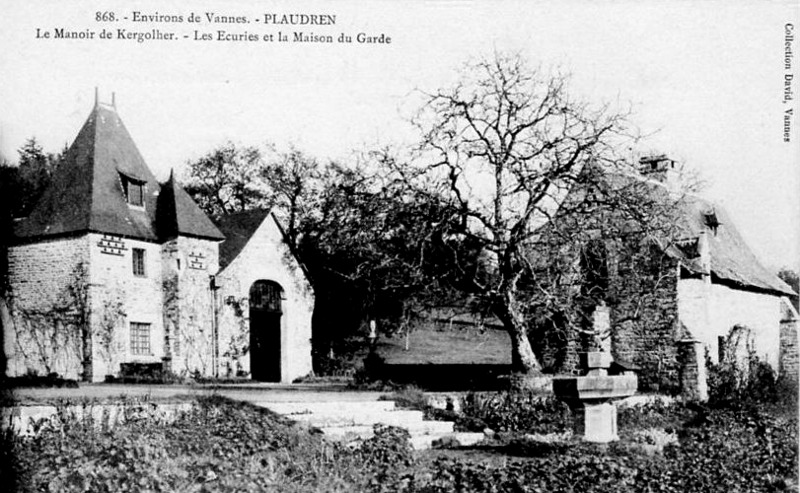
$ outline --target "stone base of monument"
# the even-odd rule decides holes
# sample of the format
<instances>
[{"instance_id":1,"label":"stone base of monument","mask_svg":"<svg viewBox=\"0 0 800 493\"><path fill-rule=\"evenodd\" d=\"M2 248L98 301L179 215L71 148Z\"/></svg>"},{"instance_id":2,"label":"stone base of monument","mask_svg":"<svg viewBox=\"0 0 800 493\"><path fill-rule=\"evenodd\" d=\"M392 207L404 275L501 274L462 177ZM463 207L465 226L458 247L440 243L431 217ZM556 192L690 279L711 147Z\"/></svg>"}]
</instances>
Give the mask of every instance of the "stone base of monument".
<instances>
[{"instance_id":1,"label":"stone base of monument","mask_svg":"<svg viewBox=\"0 0 800 493\"><path fill-rule=\"evenodd\" d=\"M585 441L603 443L618 440L617 425L617 410L614 401L633 395L638 388L638 379L635 374L607 375L607 369L612 362L609 354L596 352L587 354L584 359L588 371L586 376L554 378L553 383L553 391L556 397L566 402L575 415L574 430L577 435L582 435Z\"/></svg>"},{"instance_id":2,"label":"stone base of monument","mask_svg":"<svg viewBox=\"0 0 800 493\"><path fill-rule=\"evenodd\" d=\"M617 414L616 405L612 403L603 403L599 404L586 404L582 406L574 407L572 410L575 415L574 427L573 428L575 435L582 436L585 441L600 443L605 443L618 440L617 427Z\"/></svg>"}]
</instances>

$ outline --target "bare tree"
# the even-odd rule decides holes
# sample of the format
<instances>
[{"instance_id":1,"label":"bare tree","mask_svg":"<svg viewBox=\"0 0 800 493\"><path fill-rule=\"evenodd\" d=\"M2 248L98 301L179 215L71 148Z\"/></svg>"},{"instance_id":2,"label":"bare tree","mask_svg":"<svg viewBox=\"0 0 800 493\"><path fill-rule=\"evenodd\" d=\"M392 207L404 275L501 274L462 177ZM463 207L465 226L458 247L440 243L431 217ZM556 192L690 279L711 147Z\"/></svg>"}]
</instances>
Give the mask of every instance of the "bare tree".
<instances>
[{"instance_id":1,"label":"bare tree","mask_svg":"<svg viewBox=\"0 0 800 493\"><path fill-rule=\"evenodd\" d=\"M526 285L534 274L529 256L535 248L537 228L552 217L568 190L596 175L588 170L610 169L626 165L615 149L630 142L626 114L612 111L608 106L594 107L569 95L566 76L547 74L529 67L520 56L496 54L493 58L467 64L460 79L451 87L425 94L425 104L414 120L423 137L412 164L401 164L386 158L396 174L413 192L445 204L463 218L459 237L481 246L484 258L483 267L469 272L467 288L478 295L503 324L510 335L512 344L512 364L516 371L535 373L541 369L528 338L527 295Z\"/></svg>"}]
</instances>

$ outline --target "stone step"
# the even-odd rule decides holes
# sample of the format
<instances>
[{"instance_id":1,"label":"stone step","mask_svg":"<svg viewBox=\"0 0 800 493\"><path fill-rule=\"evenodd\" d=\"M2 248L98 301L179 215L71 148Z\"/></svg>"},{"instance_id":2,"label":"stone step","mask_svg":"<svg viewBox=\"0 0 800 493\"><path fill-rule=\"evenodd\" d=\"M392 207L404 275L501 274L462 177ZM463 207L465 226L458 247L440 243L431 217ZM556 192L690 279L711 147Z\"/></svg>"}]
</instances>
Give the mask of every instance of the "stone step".
<instances>
[{"instance_id":1,"label":"stone step","mask_svg":"<svg viewBox=\"0 0 800 493\"><path fill-rule=\"evenodd\" d=\"M436 441L451 446L470 446L484 439L484 433L472 433L454 432L454 423L447 421L424 421L422 411L403 409L397 409L393 401L355 401L351 400L333 401L308 401L304 402L278 401L250 401L255 405L266 408L304 425L319 428L328 439L355 444L374 435L374 424L381 424L402 427L409 431L411 446L418 451L431 448Z\"/></svg>"},{"instance_id":2,"label":"stone step","mask_svg":"<svg viewBox=\"0 0 800 493\"><path fill-rule=\"evenodd\" d=\"M329 426L320 428L324 435L333 439L342 439L346 440L371 438L374 434L374 430L373 426L361 425L355 426ZM453 433L453 423L445 421L421 421L402 427L408 430L411 435L431 435Z\"/></svg>"},{"instance_id":3,"label":"stone step","mask_svg":"<svg viewBox=\"0 0 800 493\"><path fill-rule=\"evenodd\" d=\"M308 402L259 402L257 401L252 404L262 407L265 407L277 413L290 417L298 414L339 413L377 413L396 410L394 401L342 401L332 402L328 401Z\"/></svg>"},{"instance_id":4,"label":"stone step","mask_svg":"<svg viewBox=\"0 0 800 493\"><path fill-rule=\"evenodd\" d=\"M373 425L378 423L387 425L405 427L414 425L423 421L423 412L414 410L393 410L395 411L372 412L333 412L302 414L295 414L287 416L287 418L321 428L324 427L354 425Z\"/></svg>"}]
</instances>

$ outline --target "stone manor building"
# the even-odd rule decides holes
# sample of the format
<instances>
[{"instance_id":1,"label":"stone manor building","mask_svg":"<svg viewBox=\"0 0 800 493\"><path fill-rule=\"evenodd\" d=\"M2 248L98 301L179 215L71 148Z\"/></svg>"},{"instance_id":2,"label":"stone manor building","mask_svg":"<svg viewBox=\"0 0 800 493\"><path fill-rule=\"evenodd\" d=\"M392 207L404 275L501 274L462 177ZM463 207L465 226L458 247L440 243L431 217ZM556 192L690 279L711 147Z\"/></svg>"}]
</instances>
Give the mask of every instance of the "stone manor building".
<instances>
[{"instance_id":1,"label":"stone manor building","mask_svg":"<svg viewBox=\"0 0 800 493\"><path fill-rule=\"evenodd\" d=\"M28 217L15 222L15 243L9 250L9 292L3 330L8 375L60 373L64 377L98 382L133 367L162 367L177 374L211 376L249 376L256 380L288 382L311 372L311 319L314 297L304 271L283 240L282 228L268 211L251 211L212 222L172 177L160 184L151 172L118 115L115 106L97 102L52 178L52 182Z\"/></svg>"}]
</instances>

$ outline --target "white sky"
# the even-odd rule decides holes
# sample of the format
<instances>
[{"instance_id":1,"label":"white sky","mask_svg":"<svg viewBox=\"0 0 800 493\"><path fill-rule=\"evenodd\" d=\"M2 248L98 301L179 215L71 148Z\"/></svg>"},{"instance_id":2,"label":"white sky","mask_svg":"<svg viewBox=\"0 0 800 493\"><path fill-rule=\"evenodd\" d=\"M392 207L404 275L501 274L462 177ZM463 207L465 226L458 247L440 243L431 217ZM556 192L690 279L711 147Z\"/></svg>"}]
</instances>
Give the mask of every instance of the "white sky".
<instances>
[{"instance_id":1,"label":"white sky","mask_svg":"<svg viewBox=\"0 0 800 493\"><path fill-rule=\"evenodd\" d=\"M413 88L434 89L454 79L455 69L469 57L490 54L494 49L521 51L533 64L556 65L573 74L573 92L595 101L608 100L634 103L634 122L647 132L659 130L640 150L661 150L697 169L710 183L704 194L724 204L753 248L769 266L800 266L800 120L794 120L792 144L783 142L784 34L785 23L799 24L797 2L761 1L631 2L627 1L515 2L507 1L363 2L149 1L127 2L89 1L72 2L3 0L0 30L0 153L13 161L25 139L36 135L47 151L57 151L74 138L92 108L96 85L105 101L115 90L118 111L153 172L161 178L229 139L242 144L260 145L269 141L283 147L292 142L317 157L346 159L352 150L368 145L409 142L412 136L404 120ZM221 29L262 34L301 30L324 34L385 33L393 39L391 45L266 43L234 43L191 41L194 29L211 32ZM95 23L95 12L110 10L122 17L136 10L149 14L216 13L245 16L252 21L247 25ZM57 27L80 31L107 27L149 31L155 28L179 33L179 40L141 43L125 40L36 40L36 28L51 31ZM267 26L255 21L267 13L336 14L336 26ZM794 90L800 98L799 55L794 60ZM793 50L800 53L800 42L794 41Z\"/></svg>"}]
</instances>

